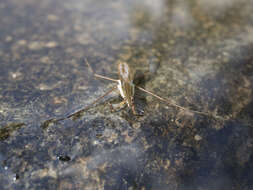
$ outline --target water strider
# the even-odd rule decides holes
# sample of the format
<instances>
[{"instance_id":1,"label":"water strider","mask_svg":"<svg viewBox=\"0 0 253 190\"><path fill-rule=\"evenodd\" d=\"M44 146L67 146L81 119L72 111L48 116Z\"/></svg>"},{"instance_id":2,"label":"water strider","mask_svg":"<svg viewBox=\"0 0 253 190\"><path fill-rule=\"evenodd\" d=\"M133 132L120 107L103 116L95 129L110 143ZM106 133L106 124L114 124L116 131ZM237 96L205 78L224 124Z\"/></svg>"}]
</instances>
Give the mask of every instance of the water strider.
<instances>
[{"instance_id":1,"label":"water strider","mask_svg":"<svg viewBox=\"0 0 253 190\"><path fill-rule=\"evenodd\" d=\"M127 105L132 111L134 115L138 115L135 109L134 101L135 89L136 88L168 104L169 105L173 106L185 111L203 115L215 118L216 119L226 120L225 118L215 115L211 113L198 111L189 109L176 104L162 97L139 86L134 84L133 82L134 78L134 72L129 66L126 62L119 62L118 67L118 73L119 79L115 79L111 78L98 74L96 74L93 70L91 66L88 62L86 58L85 61L87 65L91 71L94 77L115 82L116 84L104 94L82 109L75 112L71 114L66 117L57 119L51 119L44 123L42 127L47 127L51 122L55 122L63 120L68 118L77 117L82 113L87 110L106 96L113 92L113 91L118 90L123 100L120 104L122 105L127 104Z\"/></svg>"},{"instance_id":2,"label":"water strider","mask_svg":"<svg viewBox=\"0 0 253 190\"><path fill-rule=\"evenodd\" d=\"M114 90L117 88L123 100L120 104L122 105L126 104L131 108L133 113L136 115L137 115L134 104L134 100L135 86L133 82L134 78L134 73L130 68L127 63L123 62L120 62L118 65L118 72L119 78L118 80L110 78L94 73L94 72L87 60L85 60L87 64L91 70L94 76L100 78L109 80L117 83L117 86L113 87L112 89Z\"/></svg>"},{"instance_id":3,"label":"water strider","mask_svg":"<svg viewBox=\"0 0 253 190\"><path fill-rule=\"evenodd\" d=\"M93 102L90 105L90 106L96 103L104 97L109 94L113 91L117 89L124 101L120 104L127 104L129 108L131 108L133 114L137 115L134 104L134 98L135 88L136 88L170 105L178 108L182 110L188 111L194 113L213 117L219 119L223 119L222 117L214 115L210 113L192 110L181 106L174 103L143 88L134 84L133 82L134 78L134 72L129 66L126 62L119 62L118 67L118 73L119 79L114 79L104 76L95 73L90 65L87 60L86 58L85 61L88 66L95 77L115 82L116 83L118 83L103 95L98 98ZM75 113L70 115L69 114L68 118L73 116ZM80 110L81 111L85 109L87 108Z\"/></svg>"}]
</instances>

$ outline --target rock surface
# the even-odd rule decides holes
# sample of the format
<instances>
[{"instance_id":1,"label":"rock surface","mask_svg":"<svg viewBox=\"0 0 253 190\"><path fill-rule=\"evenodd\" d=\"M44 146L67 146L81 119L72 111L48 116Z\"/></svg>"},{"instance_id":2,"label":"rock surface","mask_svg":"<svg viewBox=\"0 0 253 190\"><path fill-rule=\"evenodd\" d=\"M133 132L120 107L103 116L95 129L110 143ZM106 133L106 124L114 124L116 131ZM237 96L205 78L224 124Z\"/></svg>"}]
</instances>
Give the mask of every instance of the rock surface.
<instances>
[{"instance_id":1,"label":"rock surface","mask_svg":"<svg viewBox=\"0 0 253 190\"><path fill-rule=\"evenodd\" d=\"M183 1L170 0L146 1L137 1L47 0L42 1L30 0L9 0L0 2L0 150L0 186L4 189L38 189L135 190L221 190L232 189L249 190L253 189L253 100L253 53L253 4L252 0L232 1L225 0L219 1L197 0ZM111 105L121 101L117 93L112 93L95 105L68 118L67 116L88 105L112 87L113 83L101 80L95 80L84 61L86 57L96 73L117 79L117 61L125 61L136 70L136 83L148 90L168 99L172 102L192 110L208 113L208 115L198 114L171 106L141 91L136 89L135 104L140 116L133 115L130 108L111 110Z\"/></svg>"}]
</instances>

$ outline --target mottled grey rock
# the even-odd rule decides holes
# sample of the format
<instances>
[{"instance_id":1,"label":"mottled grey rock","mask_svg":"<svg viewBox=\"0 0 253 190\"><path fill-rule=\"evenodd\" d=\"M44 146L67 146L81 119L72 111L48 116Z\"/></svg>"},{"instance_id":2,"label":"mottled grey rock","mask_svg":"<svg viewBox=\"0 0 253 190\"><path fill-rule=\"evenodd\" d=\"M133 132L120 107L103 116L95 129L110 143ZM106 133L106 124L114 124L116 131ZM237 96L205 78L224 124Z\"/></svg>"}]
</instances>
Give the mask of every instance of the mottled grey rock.
<instances>
[{"instance_id":1,"label":"mottled grey rock","mask_svg":"<svg viewBox=\"0 0 253 190\"><path fill-rule=\"evenodd\" d=\"M252 154L253 138L252 128L253 124L252 94L253 86L253 37L253 4L251 0L235 1L173 1L112 1L46 0L42 1L28 0L9 0L0 2L0 173L0 185L2 189L46 189L125 190L197 190L221 190L232 189L249 190L253 189L253 158ZM206 113L198 114L169 105L137 89L134 100L137 111L140 115L134 115L128 107L112 111L110 104L117 104L122 100L115 91L96 104L80 112L74 113L85 107L101 96L114 85L108 81L95 80L84 61L85 57L96 73L117 79L117 61L126 61L136 72L134 83L174 103L189 109Z\"/></svg>"}]
</instances>

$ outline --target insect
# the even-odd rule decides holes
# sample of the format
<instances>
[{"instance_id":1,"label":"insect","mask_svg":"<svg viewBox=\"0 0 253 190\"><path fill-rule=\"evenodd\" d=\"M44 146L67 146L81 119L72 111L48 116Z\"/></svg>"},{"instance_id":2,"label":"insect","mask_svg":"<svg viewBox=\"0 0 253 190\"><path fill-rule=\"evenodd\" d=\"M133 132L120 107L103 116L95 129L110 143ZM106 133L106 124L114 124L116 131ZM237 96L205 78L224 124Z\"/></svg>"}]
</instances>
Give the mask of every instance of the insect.
<instances>
[{"instance_id":1,"label":"insect","mask_svg":"<svg viewBox=\"0 0 253 190\"><path fill-rule=\"evenodd\" d=\"M134 115L138 115L136 112L134 104L134 100L135 88L136 88L170 105L189 112L210 116L210 114L205 112L198 111L192 110L189 109L176 104L170 101L169 100L157 95L156 94L136 85L133 83L134 77L134 73L133 71L126 62L119 62L118 67L118 72L119 78L118 80L114 79L98 74L96 74L93 70L91 66L88 62L86 58L85 60L86 64L87 64L94 76L95 77L115 82L117 84L103 95L98 98L89 105L91 106L93 105L109 94L113 91L117 89L124 101L120 104L124 104L126 103L131 109ZM85 108L77 112L81 112L87 109L88 108ZM69 115L68 118L73 116L76 113Z\"/></svg>"},{"instance_id":2,"label":"insect","mask_svg":"<svg viewBox=\"0 0 253 190\"><path fill-rule=\"evenodd\" d=\"M174 103L167 99L157 95L156 94L145 89L133 83L134 77L134 73L126 62L119 62L118 67L118 71L119 79L114 79L98 74L95 73L90 65L87 60L86 58L85 61L88 66L93 74L94 77L111 81L117 84L118 85L115 85L104 94L96 99L87 106L65 117L60 118L56 119L57 118L50 119L44 122L41 126L42 128L46 128L48 127L50 123L56 123L59 121L64 120L68 118L77 118L81 115L80 114L87 110L106 96L108 95L117 89L118 89L119 92L123 100L120 104L125 105L123 104L127 104L131 109L134 115L138 115L136 112L134 104L134 98L135 90L136 88L170 105L185 111L203 115L217 119L222 120L226 120L230 118L224 118L208 112L204 112L192 110Z\"/></svg>"},{"instance_id":3,"label":"insect","mask_svg":"<svg viewBox=\"0 0 253 190\"><path fill-rule=\"evenodd\" d=\"M106 96L118 89L119 92L123 100L120 104L125 105L123 104L127 104L131 109L134 115L138 115L136 112L134 104L134 98L135 90L136 88L170 105L185 111L203 115L217 119L223 120L227 120L228 119L216 115L211 113L192 110L174 103L169 100L157 95L156 94L145 89L133 83L134 77L134 73L133 71L126 62L119 62L118 67L118 71L119 79L114 79L98 74L95 73L90 65L87 60L86 58L85 61L88 66L93 74L93 76L102 79L114 82L117 85L115 85L105 93L101 96L96 99L87 106L71 114L61 118L55 119L56 118L50 119L48 120L41 125L42 129L48 127L50 123L56 123L59 121L64 120L68 118L77 118L81 115L80 114L87 110Z\"/></svg>"},{"instance_id":4,"label":"insect","mask_svg":"<svg viewBox=\"0 0 253 190\"><path fill-rule=\"evenodd\" d=\"M117 87L120 92L120 94L124 100L123 99L123 103L126 102L129 108L130 106L131 108L133 113L136 115L136 113L134 104L134 100L135 86L133 83L134 78L134 74L132 70L130 68L127 63L123 62L120 62L118 65L118 70L119 78Z\"/></svg>"},{"instance_id":5,"label":"insect","mask_svg":"<svg viewBox=\"0 0 253 190\"><path fill-rule=\"evenodd\" d=\"M118 72L119 78L118 80L103 76L95 73L90 65L86 59L84 60L92 72L95 77L112 81L117 83L117 86L115 86L107 92L105 94L107 95L113 91L117 88L123 100L120 104L122 105L126 104L131 108L133 113L136 115L137 115L134 104L134 100L135 86L133 82L134 78L134 74L133 70L130 69L129 65L125 62L120 62L118 65ZM103 96L105 95L101 96L101 97L105 97ZM99 97L99 98L97 100L101 98ZM96 99L95 102L97 102Z\"/></svg>"}]
</instances>

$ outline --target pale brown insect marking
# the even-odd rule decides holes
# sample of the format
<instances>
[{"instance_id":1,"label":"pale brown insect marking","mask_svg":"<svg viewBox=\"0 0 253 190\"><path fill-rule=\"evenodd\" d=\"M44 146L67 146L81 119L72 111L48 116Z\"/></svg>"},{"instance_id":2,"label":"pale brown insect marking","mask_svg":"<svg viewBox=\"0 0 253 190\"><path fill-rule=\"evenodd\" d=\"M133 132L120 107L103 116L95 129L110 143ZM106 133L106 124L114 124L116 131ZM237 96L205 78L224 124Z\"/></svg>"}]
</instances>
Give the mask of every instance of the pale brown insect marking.
<instances>
[{"instance_id":1,"label":"pale brown insect marking","mask_svg":"<svg viewBox=\"0 0 253 190\"><path fill-rule=\"evenodd\" d=\"M130 74L130 69L127 63L123 62L122 62L118 64L118 68L119 76L121 76L124 81L132 82L130 77L131 73Z\"/></svg>"}]
</instances>

